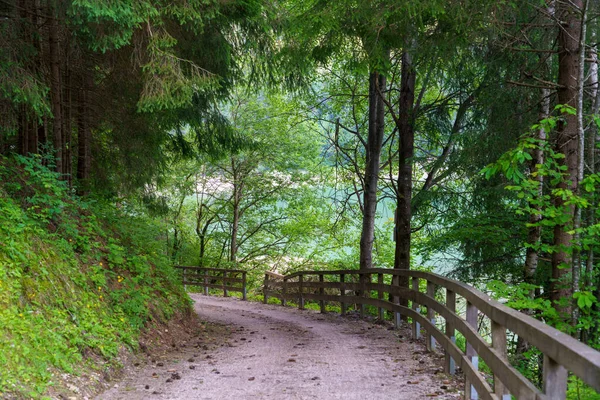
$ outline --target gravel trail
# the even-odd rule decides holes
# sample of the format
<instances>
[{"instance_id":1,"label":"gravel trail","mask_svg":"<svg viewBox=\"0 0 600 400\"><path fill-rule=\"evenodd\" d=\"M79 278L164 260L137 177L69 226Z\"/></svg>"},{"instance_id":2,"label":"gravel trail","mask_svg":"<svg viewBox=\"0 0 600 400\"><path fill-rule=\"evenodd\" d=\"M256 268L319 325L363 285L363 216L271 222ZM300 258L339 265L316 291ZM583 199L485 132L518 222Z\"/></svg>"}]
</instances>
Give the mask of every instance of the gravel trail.
<instances>
[{"instance_id":1,"label":"gravel trail","mask_svg":"<svg viewBox=\"0 0 600 400\"><path fill-rule=\"evenodd\" d=\"M409 399L459 399L457 383L442 373L443 358L438 354L432 355L426 352L423 343L410 340L407 327L398 331L389 330L387 325L378 325L354 318L286 307L245 302L232 298L209 297L193 294L194 308L202 320L225 325L231 334L214 347L199 344L168 360L152 363L130 372L124 380L108 391L97 397L98 400L177 399Z\"/></svg>"}]
</instances>

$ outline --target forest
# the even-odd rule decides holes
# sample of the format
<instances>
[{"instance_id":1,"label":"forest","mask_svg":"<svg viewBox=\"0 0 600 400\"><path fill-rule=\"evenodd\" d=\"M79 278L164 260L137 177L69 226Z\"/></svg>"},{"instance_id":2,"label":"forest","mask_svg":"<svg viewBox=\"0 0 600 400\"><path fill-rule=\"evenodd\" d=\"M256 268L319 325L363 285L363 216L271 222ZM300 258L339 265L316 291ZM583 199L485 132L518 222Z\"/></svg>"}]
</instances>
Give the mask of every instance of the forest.
<instances>
[{"instance_id":1,"label":"forest","mask_svg":"<svg viewBox=\"0 0 600 400\"><path fill-rule=\"evenodd\" d=\"M47 367L70 371L88 351L108 359L118 354L118 342L133 347L147 321L167 319L190 306L171 266L186 265L248 270L250 289L258 294L265 270L283 274L303 270L391 268L433 271L468 284L600 350L600 153L600 111L599 70L600 2L587 0L243 0L110 0L0 0L0 363L17 372L0 372L0 393L40 396L52 380ZM541 380L541 355L516 336L508 345L515 366L534 382ZM599 395L572 378L568 398L600 399ZM77 314L80 322L67 330L39 333L40 327L72 324ZM55 343L57 355L30 356L46 343ZM20 352L11 347L20 334ZM23 357L34 359L23 367Z\"/></svg>"}]
</instances>

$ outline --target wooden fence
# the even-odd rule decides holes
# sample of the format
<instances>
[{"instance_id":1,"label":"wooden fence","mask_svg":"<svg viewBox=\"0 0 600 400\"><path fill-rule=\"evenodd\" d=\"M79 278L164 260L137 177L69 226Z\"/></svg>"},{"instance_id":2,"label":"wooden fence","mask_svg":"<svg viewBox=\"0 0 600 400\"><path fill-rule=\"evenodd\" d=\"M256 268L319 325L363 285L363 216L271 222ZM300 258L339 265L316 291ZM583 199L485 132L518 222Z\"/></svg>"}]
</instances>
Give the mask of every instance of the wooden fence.
<instances>
[{"instance_id":1,"label":"wooden fence","mask_svg":"<svg viewBox=\"0 0 600 400\"><path fill-rule=\"evenodd\" d=\"M397 325L401 315L411 318L414 338L418 338L422 327L426 330L428 350L434 350L436 341L445 352L445 370L453 374L456 366L461 368L465 376L465 399L478 399L511 400L511 395L520 400L562 400L566 398L568 370L600 393L600 353L575 339L533 318L499 303L480 291L468 285L436 274L418 271L382 269L371 269L364 272L353 270L321 271L304 271L285 276L269 272L265 274L264 289L264 302L270 297L279 298L284 306L288 300L295 301L302 310L306 300L319 301L321 312L325 312L325 302L335 302L340 304L342 313L346 312L348 304L359 304L362 314L366 305L376 307L381 319L385 310L392 312ZM543 353L543 387L541 391L510 364L507 358L507 331L513 332ZM491 345L479 332L478 318L487 319L486 323L491 327ZM478 370L480 357L494 374L490 383ZM466 312L464 317L456 313L457 297L462 298L466 304ZM456 330L466 338L466 352L462 351L456 344ZM410 279L410 288L387 284L393 280ZM435 299L440 290L445 291L444 303ZM399 305L399 298L410 302L410 307ZM426 282L426 292L420 292L421 281ZM444 330L438 328L437 317L443 318L439 321ZM393 301L385 300L391 294Z\"/></svg>"},{"instance_id":2,"label":"wooden fence","mask_svg":"<svg viewBox=\"0 0 600 400\"><path fill-rule=\"evenodd\" d=\"M247 272L242 270L207 268L191 266L175 266L175 268L180 270L182 275L182 281L184 285L193 285L203 287L205 296L209 294L209 288L219 289L223 290L224 296L229 296L229 292L241 292L243 301L247 299Z\"/></svg>"}]
</instances>

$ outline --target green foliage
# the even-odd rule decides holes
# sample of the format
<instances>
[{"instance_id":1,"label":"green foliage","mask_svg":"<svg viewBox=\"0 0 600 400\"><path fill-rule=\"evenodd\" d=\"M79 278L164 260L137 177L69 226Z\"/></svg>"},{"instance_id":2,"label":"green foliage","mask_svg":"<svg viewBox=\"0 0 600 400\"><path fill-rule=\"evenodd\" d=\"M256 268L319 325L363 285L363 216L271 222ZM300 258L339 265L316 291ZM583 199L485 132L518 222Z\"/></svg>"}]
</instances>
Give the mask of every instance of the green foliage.
<instances>
[{"instance_id":1,"label":"green foliage","mask_svg":"<svg viewBox=\"0 0 600 400\"><path fill-rule=\"evenodd\" d=\"M159 16L159 10L151 2L143 1L128 2L120 1L113 3L100 2L85 0L73 0L67 10L68 21L80 39L86 43L92 50L104 53L110 50L120 48L130 43L135 30L139 28L144 22L149 23L153 19Z\"/></svg>"},{"instance_id":2,"label":"green foliage","mask_svg":"<svg viewBox=\"0 0 600 400\"><path fill-rule=\"evenodd\" d=\"M554 246L547 241L540 240L536 243L526 243L525 246L531 247L544 254L552 254L558 251L565 251L569 254L586 251L600 244L598 225L594 224L577 228L573 227L572 206L584 211L597 203L597 190L600 183L600 175L596 173L587 174L579 183L579 194L569 189L569 177L567 173L567 166L561 163L565 156L553 150L549 143L535 138L535 132L542 129L549 133L557 126L564 114L574 115L575 111L572 107L558 105L555 109L561 114L543 120L531 127L531 133L521 138L516 147L502 155L497 162L489 165L482 171L487 179L500 173L509 181L505 188L516 196L510 206L516 214L524 216L534 215L540 218L538 222L525 224L528 228L538 226L548 231L558 226L565 226L568 232L576 237L568 248ZM568 331L584 329L588 330L594 326L593 320L596 313L594 306L598 301L591 287L581 291L577 287L573 296L574 303L579 309L579 317L576 327L563 323L550 312L551 305L547 304L541 309L532 304L525 307L522 303L512 304L517 309L534 309L543 310L542 315L553 325ZM527 164L531 162L533 151L541 151L544 155L544 163L536 165L528 170ZM541 194L538 179L539 175L543 177L545 187ZM559 206L555 200L557 198L563 200ZM568 264L557 268L571 268ZM530 291L534 288L525 288L524 291ZM566 303L572 299L561 299Z\"/></svg>"},{"instance_id":3,"label":"green foliage","mask_svg":"<svg viewBox=\"0 0 600 400\"><path fill-rule=\"evenodd\" d=\"M582 290L573 294L573 298L579 310L579 315L576 327L579 330L584 330L588 331L594 328L598 317L598 307L600 304L600 300L589 290ZM600 348L600 343L591 343L592 346L596 348Z\"/></svg>"},{"instance_id":4,"label":"green foliage","mask_svg":"<svg viewBox=\"0 0 600 400\"><path fill-rule=\"evenodd\" d=\"M8 24L4 22L0 24L0 67L0 101L9 100L16 106L27 105L36 117L49 116L50 112L49 101L47 97L49 89L39 72L28 70L32 58L36 56L36 51L30 43L26 43L20 35L22 31L14 29ZM15 19L29 28L28 23L23 19L17 18ZM0 126L0 134L3 133L4 122Z\"/></svg>"},{"instance_id":5,"label":"green foliage","mask_svg":"<svg viewBox=\"0 0 600 400\"><path fill-rule=\"evenodd\" d=\"M177 157L171 167L171 173L147 191L148 197L154 199L151 204L164 206L154 208L170 221L168 244L174 262L183 264L243 268L249 271L249 283L261 282L264 269L279 265L280 270L318 258L329 245L319 246L323 241L325 226L330 223L326 205L322 200L319 154L322 143L315 126L298 113L298 104L289 97L270 92L254 95L236 92L229 102L222 104L223 113L228 117L231 129L246 144L235 152L219 158L201 156L185 159ZM237 244L235 262L231 261L231 241L235 209L239 217L237 229ZM189 133L182 138L189 142Z\"/></svg>"},{"instance_id":6,"label":"green foliage","mask_svg":"<svg viewBox=\"0 0 600 400\"><path fill-rule=\"evenodd\" d=\"M510 183L504 187L515 194L520 201L514 203L514 210L519 215L537 214L541 217L537 225L550 228L560 225L572 224L569 208L573 205L581 209L586 209L593 203L594 193L600 181L600 177L597 173L586 175L580 184L584 190L581 194L574 193L570 190L559 186L559 183L568 181L567 166L559 162L566 156L553 150L547 141L542 141L528 135L521 138L516 147L502 155L496 163L488 165L482 172L488 180L497 173L502 173ZM524 164L532 160L531 152L538 150L544 152L544 164L538 164L533 171L526 175ZM555 127L560 117L551 117L532 126L532 132L541 129L549 131ZM541 196L539 192L539 183L536 176L543 176L545 184L550 187ZM556 250L550 246L539 243L543 251L551 253ZM553 202L553 198L560 198L565 202L559 207ZM573 112L569 107L558 107L560 111L569 114ZM589 232L596 227L580 228L579 233ZM576 245L569 248L570 252L581 248Z\"/></svg>"},{"instance_id":7,"label":"green foliage","mask_svg":"<svg viewBox=\"0 0 600 400\"><path fill-rule=\"evenodd\" d=\"M589 291L582 291L578 292L576 292L573 296L577 303L578 307L582 310L586 310L591 309L593 305L597 300L595 296Z\"/></svg>"},{"instance_id":8,"label":"green foliage","mask_svg":"<svg viewBox=\"0 0 600 400\"><path fill-rule=\"evenodd\" d=\"M540 287L522 282L517 284L510 284L496 280L491 282L487 286L488 290L492 293L492 297L506 301L505 305L520 311L527 311L533 314L537 317L555 326L560 324L560 318L550 300L542 297L534 297L530 294Z\"/></svg>"},{"instance_id":9,"label":"green foliage","mask_svg":"<svg viewBox=\"0 0 600 400\"><path fill-rule=\"evenodd\" d=\"M573 375L569 377L567 392L567 400L600 400L600 394L593 389L584 384L580 379Z\"/></svg>"},{"instance_id":10,"label":"green foliage","mask_svg":"<svg viewBox=\"0 0 600 400\"><path fill-rule=\"evenodd\" d=\"M150 321L168 320L175 312L184 310L190 305L155 237L160 230L145 218L131 216L105 203L82 200L72 196L64 182L58 180L56 174L40 164L40 158L14 157L0 159L0 252L0 366L0 396L12 394L36 398L43 394L48 385L56 384L59 372L78 373L86 354L95 354L108 361L124 346L135 350L140 332Z\"/></svg>"},{"instance_id":11,"label":"green foliage","mask_svg":"<svg viewBox=\"0 0 600 400\"><path fill-rule=\"evenodd\" d=\"M218 77L213 73L197 65L193 61L181 59L174 50L178 41L164 29L161 29L151 35L148 47L148 60L142 67L142 72L145 77L144 86L137 107L139 112L152 112L176 109L193 106L194 96L203 91L212 90L216 91L218 87Z\"/></svg>"}]
</instances>

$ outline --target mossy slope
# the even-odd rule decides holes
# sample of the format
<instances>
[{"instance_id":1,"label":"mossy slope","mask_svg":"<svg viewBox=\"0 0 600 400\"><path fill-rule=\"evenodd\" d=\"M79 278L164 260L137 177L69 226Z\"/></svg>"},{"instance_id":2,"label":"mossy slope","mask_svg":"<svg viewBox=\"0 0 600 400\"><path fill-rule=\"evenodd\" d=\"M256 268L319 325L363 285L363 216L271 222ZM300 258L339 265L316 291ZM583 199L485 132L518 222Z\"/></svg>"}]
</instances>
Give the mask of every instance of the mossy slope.
<instances>
[{"instance_id":1,"label":"mossy slope","mask_svg":"<svg viewBox=\"0 0 600 400\"><path fill-rule=\"evenodd\" d=\"M161 253L161 245L158 241L159 227L143 217L117 209L110 204L81 199L73 196L62 182L36 158L13 157L0 159L0 398L9 397L40 398L57 379L59 372L78 373L83 365L93 366L93 360L111 360L124 346L135 350L141 330L151 322L168 320L175 312L189 309L189 301L167 260Z\"/></svg>"}]
</instances>

